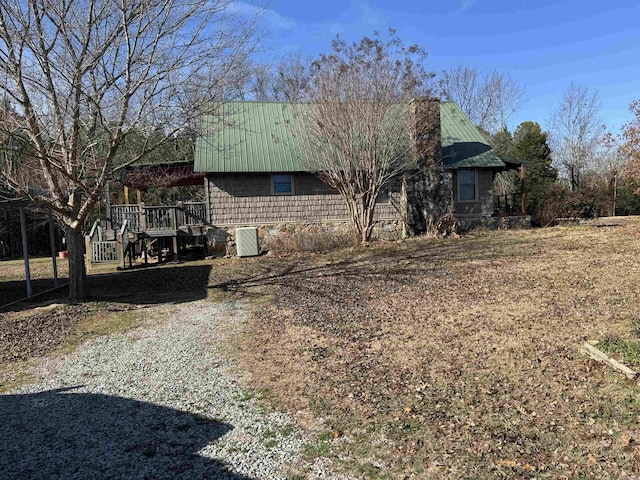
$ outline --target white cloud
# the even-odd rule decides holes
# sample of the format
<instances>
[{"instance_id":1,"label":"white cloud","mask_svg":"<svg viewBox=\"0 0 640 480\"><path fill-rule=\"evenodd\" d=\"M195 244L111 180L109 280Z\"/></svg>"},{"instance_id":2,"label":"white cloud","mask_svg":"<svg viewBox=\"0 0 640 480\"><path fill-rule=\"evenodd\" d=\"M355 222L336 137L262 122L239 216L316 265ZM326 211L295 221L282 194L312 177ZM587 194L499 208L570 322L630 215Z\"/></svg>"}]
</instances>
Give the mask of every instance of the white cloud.
<instances>
[{"instance_id":1,"label":"white cloud","mask_svg":"<svg viewBox=\"0 0 640 480\"><path fill-rule=\"evenodd\" d=\"M461 0L460 7L460 12L464 12L477 3L477 0Z\"/></svg>"},{"instance_id":2,"label":"white cloud","mask_svg":"<svg viewBox=\"0 0 640 480\"><path fill-rule=\"evenodd\" d=\"M237 14L251 16L259 16L266 27L273 30L295 30L298 26L297 22L293 19L280 14L274 10L240 1L231 3L229 8Z\"/></svg>"},{"instance_id":3,"label":"white cloud","mask_svg":"<svg viewBox=\"0 0 640 480\"><path fill-rule=\"evenodd\" d=\"M331 39L337 35L347 34L362 35L371 35L375 29L384 33L389 26L387 14L382 10L371 5L368 0L353 0L339 15L334 21L319 23L311 26L312 38L318 40Z\"/></svg>"},{"instance_id":4,"label":"white cloud","mask_svg":"<svg viewBox=\"0 0 640 480\"><path fill-rule=\"evenodd\" d=\"M378 9L372 6L367 0L361 0L354 3L355 7L359 13L360 21L366 23L370 25L387 27L386 23L387 21L387 17L385 13Z\"/></svg>"}]
</instances>

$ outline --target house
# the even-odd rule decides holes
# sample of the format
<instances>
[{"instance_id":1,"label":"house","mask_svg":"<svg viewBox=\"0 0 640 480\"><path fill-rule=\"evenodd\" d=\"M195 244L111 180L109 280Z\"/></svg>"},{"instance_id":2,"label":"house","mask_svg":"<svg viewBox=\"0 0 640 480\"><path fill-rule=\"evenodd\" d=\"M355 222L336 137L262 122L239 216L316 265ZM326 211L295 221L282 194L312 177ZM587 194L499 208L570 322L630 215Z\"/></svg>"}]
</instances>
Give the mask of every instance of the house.
<instances>
[{"instance_id":1,"label":"house","mask_svg":"<svg viewBox=\"0 0 640 480\"><path fill-rule=\"evenodd\" d=\"M295 120L289 104L276 102L232 102L225 105L223 118L210 116L203 118L203 134L196 143L194 171L206 173L205 184L208 222L225 233L233 234L234 228L242 226L257 226L267 233L276 233L286 225L311 223L346 224L350 218L346 205L338 194L305 167L299 147L288 125ZM439 136L440 154L450 187L450 202L454 213L462 222L470 224L493 224L507 212L499 211L493 195L493 179L498 172L510 169L519 169L524 172L522 162L502 158L493 151L485 138L455 103L425 97L414 99L413 112L436 105L436 128L432 129ZM399 235L403 229L402 186L398 181L379 196L375 217L378 234ZM517 209L517 215L525 211L508 198L503 204Z\"/></svg>"}]
</instances>

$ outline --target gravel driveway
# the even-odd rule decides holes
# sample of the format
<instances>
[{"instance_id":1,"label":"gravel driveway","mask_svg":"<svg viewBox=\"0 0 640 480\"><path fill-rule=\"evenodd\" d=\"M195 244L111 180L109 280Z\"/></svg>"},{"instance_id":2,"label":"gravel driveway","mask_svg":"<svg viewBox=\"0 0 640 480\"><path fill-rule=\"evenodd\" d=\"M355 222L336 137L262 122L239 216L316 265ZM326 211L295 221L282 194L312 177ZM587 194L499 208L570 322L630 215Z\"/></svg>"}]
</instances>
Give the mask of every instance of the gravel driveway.
<instances>
[{"instance_id":1,"label":"gravel driveway","mask_svg":"<svg viewBox=\"0 0 640 480\"><path fill-rule=\"evenodd\" d=\"M38 382L0 397L0 474L4 478L49 479L57 478L72 479L269 479L286 478L286 465L298 458L304 445L303 437L288 415L267 410L243 390L243 379L230 361L220 353L220 346L246 318L241 307L198 301L180 305L161 325L98 338L72 354L46 361L35 371ZM145 310L151 315L161 306Z\"/></svg>"}]
</instances>

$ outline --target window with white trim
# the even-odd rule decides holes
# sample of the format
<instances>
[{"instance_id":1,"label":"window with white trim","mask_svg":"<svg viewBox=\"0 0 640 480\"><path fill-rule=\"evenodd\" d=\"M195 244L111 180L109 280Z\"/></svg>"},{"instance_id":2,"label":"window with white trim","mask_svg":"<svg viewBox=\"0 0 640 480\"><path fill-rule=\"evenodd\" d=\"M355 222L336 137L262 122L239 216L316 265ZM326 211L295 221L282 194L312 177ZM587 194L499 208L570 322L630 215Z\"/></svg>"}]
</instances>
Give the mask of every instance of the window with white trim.
<instances>
[{"instance_id":1,"label":"window with white trim","mask_svg":"<svg viewBox=\"0 0 640 480\"><path fill-rule=\"evenodd\" d=\"M477 179L476 170L466 170L462 169L458 171L458 199L460 202L471 201L477 201Z\"/></svg>"}]
</instances>

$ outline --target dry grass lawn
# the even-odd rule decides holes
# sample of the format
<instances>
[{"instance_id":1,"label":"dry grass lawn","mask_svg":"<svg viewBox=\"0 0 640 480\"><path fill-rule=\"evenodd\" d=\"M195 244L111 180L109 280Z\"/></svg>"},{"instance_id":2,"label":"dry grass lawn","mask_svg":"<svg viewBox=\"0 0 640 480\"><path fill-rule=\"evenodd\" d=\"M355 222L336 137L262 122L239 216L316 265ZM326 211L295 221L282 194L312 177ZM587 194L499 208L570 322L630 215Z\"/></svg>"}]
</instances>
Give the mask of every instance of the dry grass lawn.
<instances>
[{"instance_id":1,"label":"dry grass lawn","mask_svg":"<svg viewBox=\"0 0 640 480\"><path fill-rule=\"evenodd\" d=\"M13 373L10 384L27 380L20 363L80 339L139 325L139 306L155 306L154 312L197 299L221 300L230 296L250 300L255 315L237 352L259 389L318 430L318 438L307 454L337 460L345 470L365 478L494 479L540 478L545 479L640 478L640 386L579 353L583 341L600 339L617 348L629 340L640 340L640 221L630 219L621 227L586 226L475 234L459 239L438 240L425 238L315 255L214 260L89 277L97 300L84 306L39 307L29 304L0 314L2 348L17 359L3 358L0 371ZM0 289L17 283L18 270L9 278L6 269L1 269ZM630 358L640 371L640 346ZM292 474L304 479L304 470ZM42 342L44 337L62 341Z\"/></svg>"},{"instance_id":2,"label":"dry grass lawn","mask_svg":"<svg viewBox=\"0 0 640 480\"><path fill-rule=\"evenodd\" d=\"M636 381L630 381L585 357L578 350L583 341L606 338L640 339L640 223L632 220L619 227L585 226L477 234L460 239L423 239L321 255L229 262L215 270L218 289L245 297L268 294L266 301L256 303L251 333L245 336L241 355L258 385L301 418L324 418L315 454L340 459L345 468L367 478L489 479L494 478L637 478L640 473L640 389Z\"/></svg>"}]
</instances>

